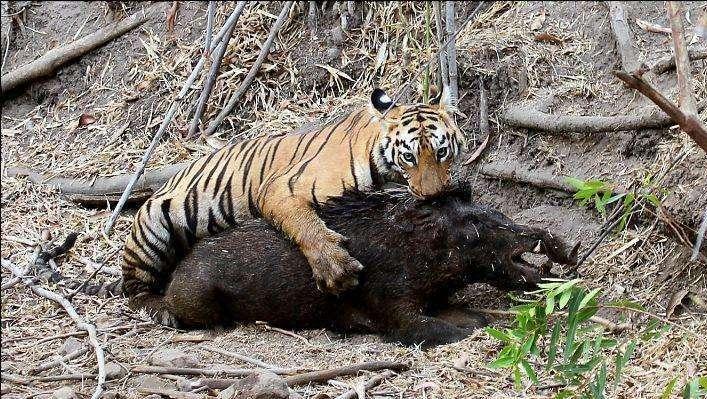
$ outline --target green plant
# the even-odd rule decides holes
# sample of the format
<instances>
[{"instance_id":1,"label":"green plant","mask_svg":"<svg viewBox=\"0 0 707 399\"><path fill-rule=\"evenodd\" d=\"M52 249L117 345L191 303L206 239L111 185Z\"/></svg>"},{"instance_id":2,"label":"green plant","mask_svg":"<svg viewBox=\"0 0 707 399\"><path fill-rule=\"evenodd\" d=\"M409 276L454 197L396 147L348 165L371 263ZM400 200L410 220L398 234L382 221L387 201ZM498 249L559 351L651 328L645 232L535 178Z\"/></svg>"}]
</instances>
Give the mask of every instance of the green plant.
<instances>
[{"instance_id":1,"label":"green plant","mask_svg":"<svg viewBox=\"0 0 707 399\"><path fill-rule=\"evenodd\" d=\"M517 389L522 388L524 379L538 384L538 371L553 375L567 387L558 393L557 398L567 398L571 397L593 399L604 398L608 380L612 378L614 390L618 385L624 368L630 359L636 347L635 340L621 346L615 339L605 336L603 326L591 320L599 308L597 301L600 289L588 290L580 285L580 279L568 280L551 279L539 285L539 290L532 292L535 298L513 308L514 318L511 327L503 330L487 327L486 332L492 337L504 343L504 347L489 367L510 369ZM610 352L614 352L614 371L610 376L607 371Z\"/></svg>"},{"instance_id":2,"label":"green plant","mask_svg":"<svg viewBox=\"0 0 707 399\"><path fill-rule=\"evenodd\" d=\"M641 188L635 192L631 192L619 194L613 194L612 184L596 179L583 180L572 177L566 177L566 182L576 190L573 198L579 200L579 205L584 206L593 205L596 210L604 217L606 217L606 207L610 204L622 200L621 209L621 218L616 230L620 232L624 229L632 213L632 210L637 198L648 201L656 207L661 206L661 201L656 195L651 192L652 182L651 176L649 174L641 180Z\"/></svg>"}]
</instances>

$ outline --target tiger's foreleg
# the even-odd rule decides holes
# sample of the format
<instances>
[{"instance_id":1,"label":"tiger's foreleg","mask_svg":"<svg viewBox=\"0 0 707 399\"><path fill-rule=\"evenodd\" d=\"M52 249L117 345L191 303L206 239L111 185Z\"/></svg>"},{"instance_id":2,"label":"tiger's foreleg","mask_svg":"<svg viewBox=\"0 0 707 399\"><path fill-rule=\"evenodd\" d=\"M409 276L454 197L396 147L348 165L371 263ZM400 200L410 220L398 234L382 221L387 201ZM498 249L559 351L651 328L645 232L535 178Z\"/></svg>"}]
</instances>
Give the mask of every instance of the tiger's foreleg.
<instances>
[{"instance_id":1,"label":"tiger's foreleg","mask_svg":"<svg viewBox=\"0 0 707 399\"><path fill-rule=\"evenodd\" d=\"M292 195L282 196L271 195L265 198L261 206L262 214L278 227L296 243L307 259L312 269L318 288L323 291L338 294L351 288L358 284L357 273L364 268L357 260L350 256L348 252L341 246L345 239L342 235L326 227L325 223L320 219L312 207L309 201Z\"/></svg>"}]
</instances>

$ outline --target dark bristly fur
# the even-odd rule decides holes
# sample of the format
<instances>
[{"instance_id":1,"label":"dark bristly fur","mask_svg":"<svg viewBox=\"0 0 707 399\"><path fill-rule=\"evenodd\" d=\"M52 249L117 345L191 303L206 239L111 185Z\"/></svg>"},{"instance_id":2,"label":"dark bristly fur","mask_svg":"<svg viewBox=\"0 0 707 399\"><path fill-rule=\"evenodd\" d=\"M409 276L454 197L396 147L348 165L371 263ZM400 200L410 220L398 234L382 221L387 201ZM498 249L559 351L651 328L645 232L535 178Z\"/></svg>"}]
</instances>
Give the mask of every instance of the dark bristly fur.
<instances>
[{"instance_id":1,"label":"dark bristly fur","mask_svg":"<svg viewBox=\"0 0 707 399\"><path fill-rule=\"evenodd\" d=\"M163 299L153 305L162 308L183 327L201 327L259 320L278 326L294 328L330 328L340 331L363 331L383 334L389 340L410 344L437 345L461 340L482 323L470 318L462 326L432 316L445 309L445 299L469 282L487 281L503 289L533 288L543 274L521 259L521 254L530 251L546 253L551 260L572 264L576 255L560 240L544 230L517 225L500 213L489 208L471 203L466 192L457 190L429 200L414 201L406 194L350 192L321 206L317 212L327 224L348 237L345 247L365 265L359 287L338 297L320 292L309 275L307 261L294 244L264 222L252 221L230 232L204 239L177 267Z\"/></svg>"}]
</instances>

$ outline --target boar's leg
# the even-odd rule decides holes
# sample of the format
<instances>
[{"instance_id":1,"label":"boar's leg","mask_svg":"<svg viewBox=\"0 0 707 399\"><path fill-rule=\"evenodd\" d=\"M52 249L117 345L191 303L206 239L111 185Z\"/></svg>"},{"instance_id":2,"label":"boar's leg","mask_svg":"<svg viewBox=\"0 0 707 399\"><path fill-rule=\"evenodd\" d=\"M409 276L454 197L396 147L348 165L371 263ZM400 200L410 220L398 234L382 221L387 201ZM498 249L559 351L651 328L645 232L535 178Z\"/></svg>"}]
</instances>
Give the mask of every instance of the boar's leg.
<instances>
[{"instance_id":1,"label":"boar's leg","mask_svg":"<svg viewBox=\"0 0 707 399\"><path fill-rule=\"evenodd\" d=\"M457 342L467 337L472 334L474 330L469 328L461 328L451 323L436 317L425 316L419 313L420 306L393 306L393 311L386 314L382 314L378 321L384 332L384 340L391 342L399 342L405 345L414 345L419 344L423 347L429 347Z\"/></svg>"},{"instance_id":2,"label":"boar's leg","mask_svg":"<svg viewBox=\"0 0 707 399\"><path fill-rule=\"evenodd\" d=\"M166 306L182 327L212 327L224 324L224 311L217 294L217 289L214 285L213 278L208 271L193 274L186 270L177 269L171 282L165 294L165 300Z\"/></svg>"},{"instance_id":3,"label":"boar's leg","mask_svg":"<svg viewBox=\"0 0 707 399\"><path fill-rule=\"evenodd\" d=\"M442 310L433 316L461 328L466 329L475 329L485 327L489 323L483 315L471 311L462 307L451 307Z\"/></svg>"}]
</instances>

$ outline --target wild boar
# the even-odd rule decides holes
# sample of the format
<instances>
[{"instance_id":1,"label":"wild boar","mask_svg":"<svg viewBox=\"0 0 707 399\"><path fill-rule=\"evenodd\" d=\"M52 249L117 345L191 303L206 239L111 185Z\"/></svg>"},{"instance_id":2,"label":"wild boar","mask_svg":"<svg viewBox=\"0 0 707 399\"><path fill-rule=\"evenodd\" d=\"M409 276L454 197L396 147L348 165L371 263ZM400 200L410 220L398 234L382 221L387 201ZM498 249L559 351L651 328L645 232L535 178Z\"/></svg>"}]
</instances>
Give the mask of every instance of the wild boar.
<instances>
[{"instance_id":1,"label":"wild boar","mask_svg":"<svg viewBox=\"0 0 707 399\"><path fill-rule=\"evenodd\" d=\"M317 211L329 227L347 237L346 250L364 265L357 288L338 296L327 294L317 289L306 259L294 243L263 221L252 221L233 230L203 240L179 263L163 296L153 294L149 310L162 309L155 317L183 327L199 327L258 321L285 328L329 328L336 331L354 331L380 334L388 341L429 346L450 343L463 339L484 323L482 318L449 318L447 298L468 283L484 281L505 290L533 288L548 272L526 262L520 257L525 252L545 253L550 260L564 264L575 264L577 247L571 251L563 240L542 229L518 225L502 214L486 206L472 203L469 193L461 189L455 189L432 199L415 200L405 193L393 191L366 193L353 192L319 205ZM141 307L141 298L131 298L133 307Z\"/></svg>"}]
</instances>

